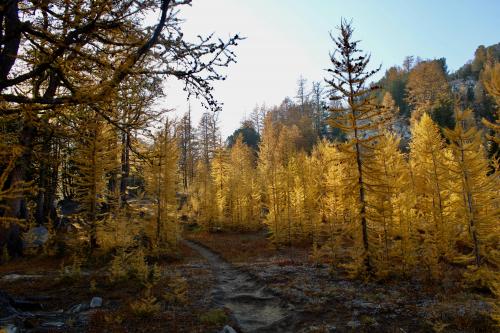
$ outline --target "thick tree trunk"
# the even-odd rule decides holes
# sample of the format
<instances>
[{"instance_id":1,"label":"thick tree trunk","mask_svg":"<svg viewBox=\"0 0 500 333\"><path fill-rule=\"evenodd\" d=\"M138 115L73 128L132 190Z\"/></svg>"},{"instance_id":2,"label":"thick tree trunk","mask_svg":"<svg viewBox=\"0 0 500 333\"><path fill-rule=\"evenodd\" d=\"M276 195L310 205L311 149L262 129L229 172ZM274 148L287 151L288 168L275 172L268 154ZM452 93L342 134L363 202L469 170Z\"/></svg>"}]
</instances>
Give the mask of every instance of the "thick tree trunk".
<instances>
[{"instance_id":1,"label":"thick tree trunk","mask_svg":"<svg viewBox=\"0 0 500 333\"><path fill-rule=\"evenodd\" d=\"M23 152L16 164L10 175L10 180L8 186L12 187L19 183L28 181L28 171L32 157L33 141L36 134L36 129L29 124L24 124L19 137L19 143L23 150ZM5 240L9 254L14 257L22 255L22 250L21 229L19 225L13 222L5 228ZM7 201L7 208L4 213L6 217L14 218L22 220L26 219L28 215L26 201L26 196L18 197ZM0 244L2 247L6 244Z\"/></svg>"},{"instance_id":2,"label":"thick tree trunk","mask_svg":"<svg viewBox=\"0 0 500 333\"><path fill-rule=\"evenodd\" d=\"M12 1L2 1L2 7L5 6L5 7L0 16L0 28L2 36L0 56L0 92L5 88L4 84L17 58L17 56L21 39L21 23L19 19L18 8L18 0Z\"/></svg>"}]
</instances>

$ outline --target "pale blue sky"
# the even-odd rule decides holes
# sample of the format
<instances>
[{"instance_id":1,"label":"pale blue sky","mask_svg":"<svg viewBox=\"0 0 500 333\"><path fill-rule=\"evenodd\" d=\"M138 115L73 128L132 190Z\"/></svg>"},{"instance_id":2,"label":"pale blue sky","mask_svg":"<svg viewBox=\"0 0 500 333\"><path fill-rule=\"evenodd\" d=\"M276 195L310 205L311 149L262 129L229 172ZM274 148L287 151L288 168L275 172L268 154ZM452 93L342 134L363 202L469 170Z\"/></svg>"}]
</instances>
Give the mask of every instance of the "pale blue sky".
<instances>
[{"instance_id":1,"label":"pale blue sky","mask_svg":"<svg viewBox=\"0 0 500 333\"><path fill-rule=\"evenodd\" d=\"M446 57L449 70L455 70L471 58L478 44L489 45L500 42L500 0L423 0L419 1L370 0L193 0L193 7L181 9L180 16L186 19L184 27L187 37L214 32L221 37L226 37L235 32L247 38L235 50L239 61L224 72L229 76L226 81L216 84L215 94L224 105L220 118L224 138L238 127L241 119L253 109L256 104L274 105L280 103L285 96L295 96L297 80L301 74L310 82L322 80L329 65L329 53L333 47L329 37L329 31L336 32L335 27L339 25L341 17L352 19L356 38L361 40L360 48L371 53L373 66L382 64L383 71L394 64L401 64L404 57L410 55L431 58ZM168 83L167 106L176 108L180 114L188 108L179 86L174 83ZM193 99L192 104L195 119L199 118L203 108Z\"/></svg>"}]
</instances>

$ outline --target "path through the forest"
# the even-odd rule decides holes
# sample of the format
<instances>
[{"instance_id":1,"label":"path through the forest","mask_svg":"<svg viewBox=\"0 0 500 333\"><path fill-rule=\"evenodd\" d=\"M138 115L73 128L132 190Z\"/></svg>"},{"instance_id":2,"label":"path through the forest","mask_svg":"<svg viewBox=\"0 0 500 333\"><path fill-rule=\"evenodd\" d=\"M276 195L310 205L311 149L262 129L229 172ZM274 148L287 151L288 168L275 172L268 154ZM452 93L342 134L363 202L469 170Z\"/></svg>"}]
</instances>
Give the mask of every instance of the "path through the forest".
<instances>
[{"instance_id":1,"label":"path through the forest","mask_svg":"<svg viewBox=\"0 0 500 333\"><path fill-rule=\"evenodd\" d=\"M223 306L231 310L235 320L244 332L290 332L291 330L293 315L293 307L274 294L250 275L239 270L224 260L218 255L207 248L197 243L191 241L185 240L186 244L197 252L208 261L217 279L217 284L213 291L214 302L218 305Z\"/></svg>"}]
</instances>

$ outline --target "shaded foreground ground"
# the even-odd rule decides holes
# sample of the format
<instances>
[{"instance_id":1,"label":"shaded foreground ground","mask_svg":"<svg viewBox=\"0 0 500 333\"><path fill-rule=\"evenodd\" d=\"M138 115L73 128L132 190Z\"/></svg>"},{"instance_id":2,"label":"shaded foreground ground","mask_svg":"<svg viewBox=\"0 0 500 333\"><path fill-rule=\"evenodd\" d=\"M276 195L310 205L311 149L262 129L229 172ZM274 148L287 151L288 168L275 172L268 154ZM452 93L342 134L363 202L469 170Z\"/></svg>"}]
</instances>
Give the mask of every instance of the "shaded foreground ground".
<instances>
[{"instance_id":1,"label":"shaded foreground ground","mask_svg":"<svg viewBox=\"0 0 500 333\"><path fill-rule=\"evenodd\" d=\"M463 290L457 283L446 281L440 287L413 281L386 281L379 283L347 280L327 267L312 265L304 248L290 248L276 251L262 233L242 234L210 234L201 232L185 235L194 242L181 243L181 259L159 262L163 276L152 292L158 296L170 288L169 283L175 277L184 277L187 282L187 301L181 305L162 301L160 310L150 317L139 317L131 311L129 303L141 296L141 286L130 282L112 286L107 280L107 268L83 268L80 277L74 279L60 278L60 259L21 259L0 267L0 289L24 304L39 305L41 309L28 309L13 322L19 327L36 332L208 332L216 332L229 325L242 332L496 332L486 314L489 307L482 295ZM93 296L103 297L102 307L89 310L88 305Z\"/></svg>"},{"instance_id":2,"label":"shaded foreground ground","mask_svg":"<svg viewBox=\"0 0 500 333\"><path fill-rule=\"evenodd\" d=\"M294 319L294 328L289 332L498 332L488 315L489 307L486 295L466 290L457 281L445 280L440 286L416 281L385 281L377 283L373 282L355 281L344 278L340 272L333 271L326 265L314 265L309 258L308 250L301 248L286 248L276 251L263 234L218 234L199 233L191 234L190 238L200 242L225 258L241 270L251 275L293 307Z\"/></svg>"},{"instance_id":3,"label":"shaded foreground ground","mask_svg":"<svg viewBox=\"0 0 500 333\"><path fill-rule=\"evenodd\" d=\"M215 303L229 309L239 328L245 332L288 332L293 330L295 316L293 312L293 307L272 291L252 275L237 269L223 259L208 248L200 244L186 240L186 244L198 252L208 261L214 272L217 279L213 294L213 299Z\"/></svg>"}]
</instances>

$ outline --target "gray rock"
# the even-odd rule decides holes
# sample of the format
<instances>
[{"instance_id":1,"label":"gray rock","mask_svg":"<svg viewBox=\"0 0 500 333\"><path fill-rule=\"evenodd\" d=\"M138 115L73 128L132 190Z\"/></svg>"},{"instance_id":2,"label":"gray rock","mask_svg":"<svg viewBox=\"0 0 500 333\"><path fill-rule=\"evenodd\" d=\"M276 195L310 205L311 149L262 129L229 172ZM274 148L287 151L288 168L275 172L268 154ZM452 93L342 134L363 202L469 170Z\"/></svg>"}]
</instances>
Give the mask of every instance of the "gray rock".
<instances>
[{"instance_id":1,"label":"gray rock","mask_svg":"<svg viewBox=\"0 0 500 333\"><path fill-rule=\"evenodd\" d=\"M357 320L352 320L347 323L347 326L353 329L357 328L361 326L361 322Z\"/></svg>"},{"instance_id":2,"label":"gray rock","mask_svg":"<svg viewBox=\"0 0 500 333\"><path fill-rule=\"evenodd\" d=\"M78 313L83 311L88 310L89 306L85 304L79 304L72 306L68 311L68 312L73 313Z\"/></svg>"},{"instance_id":3,"label":"gray rock","mask_svg":"<svg viewBox=\"0 0 500 333\"><path fill-rule=\"evenodd\" d=\"M331 333L332 332L336 332L337 330L336 326L335 325L325 324L317 326L317 325L310 326L300 331L302 333L322 332L327 332Z\"/></svg>"},{"instance_id":4,"label":"gray rock","mask_svg":"<svg viewBox=\"0 0 500 333\"><path fill-rule=\"evenodd\" d=\"M49 233L48 229L44 226L40 226L29 229L23 236L23 246L26 248L30 248L43 246L49 239Z\"/></svg>"},{"instance_id":5,"label":"gray rock","mask_svg":"<svg viewBox=\"0 0 500 333\"><path fill-rule=\"evenodd\" d=\"M231 326L227 325L225 325L220 333L237 333Z\"/></svg>"},{"instance_id":6,"label":"gray rock","mask_svg":"<svg viewBox=\"0 0 500 333\"><path fill-rule=\"evenodd\" d=\"M103 301L101 297L93 297L90 303L90 308L97 308L102 306L102 303Z\"/></svg>"},{"instance_id":7,"label":"gray rock","mask_svg":"<svg viewBox=\"0 0 500 333\"><path fill-rule=\"evenodd\" d=\"M335 332L337 329L335 325L326 325L325 327L328 332Z\"/></svg>"},{"instance_id":8,"label":"gray rock","mask_svg":"<svg viewBox=\"0 0 500 333\"><path fill-rule=\"evenodd\" d=\"M47 322L42 324L41 326L45 327L49 327L60 328L64 327L65 323L63 322L57 321L53 321L51 322Z\"/></svg>"},{"instance_id":9,"label":"gray rock","mask_svg":"<svg viewBox=\"0 0 500 333\"><path fill-rule=\"evenodd\" d=\"M370 309L376 309L380 307L379 305L361 300L360 300L357 299L352 301L352 306L357 307L355 308Z\"/></svg>"},{"instance_id":10,"label":"gray rock","mask_svg":"<svg viewBox=\"0 0 500 333\"><path fill-rule=\"evenodd\" d=\"M20 280L29 280L43 278L43 276L42 275L18 274L12 273L14 274L10 274L4 275L1 279L1 280L9 282L14 282Z\"/></svg>"}]
</instances>

